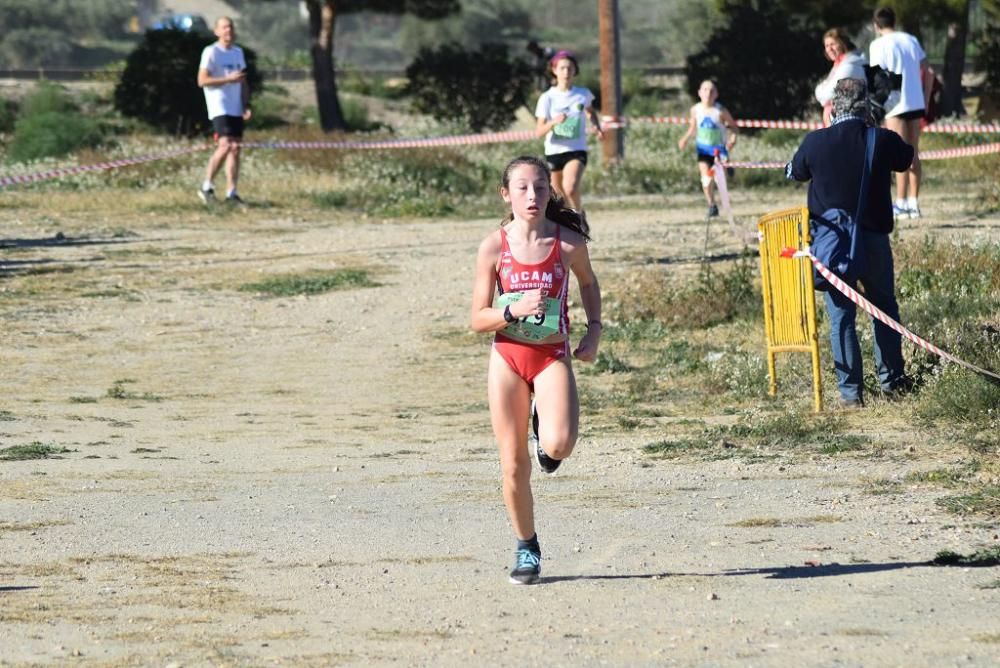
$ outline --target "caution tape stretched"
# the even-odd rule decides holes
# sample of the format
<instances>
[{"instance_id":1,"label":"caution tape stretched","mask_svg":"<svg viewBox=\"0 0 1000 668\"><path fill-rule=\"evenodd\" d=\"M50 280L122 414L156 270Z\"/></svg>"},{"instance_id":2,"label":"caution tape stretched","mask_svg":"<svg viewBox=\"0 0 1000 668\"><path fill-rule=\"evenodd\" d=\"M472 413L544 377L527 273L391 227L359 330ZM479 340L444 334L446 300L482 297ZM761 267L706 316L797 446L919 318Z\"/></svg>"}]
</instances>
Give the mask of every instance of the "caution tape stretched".
<instances>
[{"instance_id":1,"label":"caution tape stretched","mask_svg":"<svg viewBox=\"0 0 1000 668\"><path fill-rule=\"evenodd\" d=\"M318 149L369 150L474 145L512 142L531 141L536 138L534 131L511 131L440 137L359 141L292 141L248 142L242 143L245 148L309 150ZM23 175L0 176L0 188L18 184L25 184L85 173L100 171L178 157L187 154L212 149L211 145L206 144L132 158L126 158L85 165L59 168ZM1000 153L1000 142L980 145L922 152L920 156L922 160L932 160ZM745 161L731 161L724 164L728 167L746 169L783 169L785 163L779 162Z\"/></svg>"},{"instance_id":2,"label":"caution tape stretched","mask_svg":"<svg viewBox=\"0 0 1000 668\"><path fill-rule=\"evenodd\" d=\"M928 133L967 134L1000 134L1000 124L995 123L989 124L938 122L927 125L922 131ZM816 121L741 119L736 119L736 125L741 128L814 130L824 128L823 123ZM690 116L663 116L631 117L602 116L602 123L607 127L622 128L632 124L664 124L685 125L690 123Z\"/></svg>"},{"instance_id":3,"label":"caution tape stretched","mask_svg":"<svg viewBox=\"0 0 1000 668\"><path fill-rule=\"evenodd\" d=\"M368 150L490 144L533 140L536 136L533 131L511 131L507 132L472 134L443 137L358 141L293 141L245 142L241 145L246 148L277 149L329 149ZM0 177L0 188L18 184L25 184L84 173L100 171L172 158L187 154L212 149L211 145L200 145L162 153L77 166L60 168L29 174Z\"/></svg>"},{"instance_id":4,"label":"caution tape stretched","mask_svg":"<svg viewBox=\"0 0 1000 668\"><path fill-rule=\"evenodd\" d=\"M938 356L987 377L995 382L1000 382L1000 374L996 373L960 359L918 336L887 315L832 272L807 249L799 250L792 248L785 248L781 253L782 257L789 258L808 258L820 274L833 286L864 311L921 348Z\"/></svg>"},{"instance_id":5,"label":"caution tape stretched","mask_svg":"<svg viewBox=\"0 0 1000 668\"><path fill-rule=\"evenodd\" d=\"M16 175L0 177L0 188L16 184L24 184L78 174L98 171L139 164L172 158L191 153L206 150L211 147L205 146L189 147L156 154L108 161L86 165L58 168L32 174L22 175Z\"/></svg>"}]
</instances>

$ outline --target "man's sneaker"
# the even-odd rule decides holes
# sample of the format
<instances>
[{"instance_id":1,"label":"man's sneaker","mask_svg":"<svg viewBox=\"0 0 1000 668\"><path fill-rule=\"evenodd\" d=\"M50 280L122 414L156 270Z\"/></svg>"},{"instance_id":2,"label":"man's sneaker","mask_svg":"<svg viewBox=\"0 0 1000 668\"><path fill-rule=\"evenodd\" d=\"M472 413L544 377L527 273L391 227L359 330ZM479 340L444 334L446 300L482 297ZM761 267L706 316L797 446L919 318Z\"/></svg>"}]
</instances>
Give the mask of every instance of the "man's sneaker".
<instances>
[{"instance_id":1,"label":"man's sneaker","mask_svg":"<svg viewBox=\"0 0 1000 668\"><path fill-rule=\"evenodd\" d=\"M525 548L517 549L514 568L510 573L509 579L511 584L520 585L529 585L538 583L540 579L540 574L541 568L540 564L541 558L540 554L529 549Z\"/></svg>"},{"instance_id":2,"label":"man's sneaker","mask_svg":"<svg viewBox=\"0 0 1000 668\"><path fill-rule=\"evenodd\" d=\"M882 393L884 398L890 401L899 401L914 391L916 384L916 380L912 377L907 375L903 375L888 389L883 389Z\"/></svg>"},{"instance_id":3,"label":"man's sneaker","mask_svg":"<svg viewBox=\"0 0 1000 668\"><path fill-rule=\"evenodd\" d=\"M541 446L538 437L538 419L535 400L533 400L531 407L531 428L529 434L528 445L540 469L548 474L553 474L560 466L561 460L555 459L548 456Z\"/></svg>"},{"instance_id":4,"label":"man's sneaker","mask_svg":"<svg viewBox=\"0 0 1000 668\"><path fill-rule=\"evenodd\" d=\"M708 207L707 212L707 218L719 217L719 210L717 205L713 204Z\"/></svg>"},{"instance_id":5,"label":"man's sneaker","mask_svg":"<svg viewBox=\"0 0 1000 668\"><path fill-rule=\"evenodd\" d=\"M911 213L909 209L905 207L902 207L894 203L892 208L893 212L893 216L894 220L898 220L911 217Z\"/></svg>"},{"instance_id":6,"label":"man's sneaker","mask_svg":"<svg viewBox=\"0 0 1000 668\"><path fill-rule=\"evenodd\" d=\"M920 219L922 216L919 207L917 207L908 209L908 214L910 219Z\"/></svg>"},{"instance_id":7,"label":"man's sneaker","mask_svg":"<svg viewBox=\"0 0 1000 668\"><path fill-rule=\"evenodd\" d=\"M225 200L227 204L245 206L245 202L240 198L238 194L233 193L226 196Z\"/></svg>"},{"instance_id":8,"label":"man's sneaker","mask_svg":"<svg viewBox=\"0 0 1000 668\"><path fill-rule=\"evenodd\" d=\"M210 204L215 201L215 194L214 189L209 189L199 188L198 195L201 200L206 204Z\"/></svg>"}]
</instances>

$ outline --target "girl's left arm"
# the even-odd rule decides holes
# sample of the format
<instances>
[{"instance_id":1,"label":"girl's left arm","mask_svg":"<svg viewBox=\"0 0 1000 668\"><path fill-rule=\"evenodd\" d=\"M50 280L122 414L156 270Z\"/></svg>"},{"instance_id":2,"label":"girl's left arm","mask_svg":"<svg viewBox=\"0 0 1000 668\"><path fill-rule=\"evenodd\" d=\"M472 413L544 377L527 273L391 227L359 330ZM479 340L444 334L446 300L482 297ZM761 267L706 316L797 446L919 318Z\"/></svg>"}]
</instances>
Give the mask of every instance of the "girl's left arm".
<instances>
[{"instance_id":1,"label":"girl's left arm","mask_svg":"<svg viewBox=\"0 0 1000 668\"><path fill-rule=\"evenodd\" d=\"M587 108L588 113L591 121L595 129L596 133L599 138L604 138L604 131L601 125L600 117L596 110L592 106Z\"/></svg>"},{"instance_id":2,"label":"girl's left arm","mask_svg":"<svg viewBox=\"0 0 1000 668\"><path fill-rule=\"evenodd\" d=\"M581 238L580 242L573 250L571 256L571 270L576 277L579 287L581 300L587 319L587 330L573 354L578 359L585 362L591 362L596 358L603 326L601 320L601 313L602 305L600 287L592 267L587 246Z\"/></svg>"}]
</instances>

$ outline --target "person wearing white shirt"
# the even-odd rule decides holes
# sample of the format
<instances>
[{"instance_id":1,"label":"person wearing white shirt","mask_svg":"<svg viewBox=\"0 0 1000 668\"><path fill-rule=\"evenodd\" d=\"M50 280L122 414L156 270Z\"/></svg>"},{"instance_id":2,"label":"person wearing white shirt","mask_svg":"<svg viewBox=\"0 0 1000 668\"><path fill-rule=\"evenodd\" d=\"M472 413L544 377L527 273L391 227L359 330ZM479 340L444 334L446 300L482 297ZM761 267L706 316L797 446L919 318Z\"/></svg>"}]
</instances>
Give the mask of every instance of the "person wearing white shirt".
<instances>
[{"instance_id":1,"label":"person wearing white shirt","mask_svg":"<svg viewBox=\"0 0 1000 668\"><path fill-rule=\"evenodd\" d=\"M197 83L204 91L208 113L218 145L209 160L204 181L199 191L199 197L207 204L214 200L214 178L224 162L227 183L226 200L232 203L243 203L237 192L240 151L245 122L250 120L252 114L249 104L249 89L246 77L247 64L242 49L234 44L235 28L231 17L224 16L215 21L214 32L219 40L203 50L198 72Z\"/></svg>"},{"instance_id":2,"label":"person wearing white shirt","mask_svg":"<svg viewBox=\"0 0 1000 668\"><path fill-rule=\"evenodd\" d=\"M832 100L835 86L838 81L845 78L858 79L866 79L864 67L867 63L865 55L858 51L843 28L830 28L824 35L823 40L824 54L833 64L826 78L821 81L815 88L815 97L823 109L823 125L829 127L832 116Z\"/></svg>"},{"instance_id":3,"label":"person wearing white shirt","mask_svg":"<svg viewBox=\"0 0 1000 668\"><path fill-rule=\"evenodd\" d=\"M552 185L555 193L576 211L582 211L581 186L583 175L588 159L586 126L588 117L600 139L604 136L598 115L592 104L595 98L589 89L573 85L573 80L580 73L576 58L570 51L560 50L549 60L549 70L556 83L540 96L536 106L536 136L544 138L544 154L551 171Z\"/></svg>"},{"instance_id":4,"label":"person wearing white shirt","mask_svg":"<svg viewBox=\"0 0 1000 668\"><path fill-rule=\"evenodd\" d=\"M876 10L873 17L874 29L878 36L869 47L870 66L879 66L896 76L898 83L885 102L886 115L884 123L886 128L894 131L915 149L915 154L911 167L905 172L896 174L896 199L893 208L895 218L917 218L921 216L918 200L919 191L922 178L922 169L918 154L922 120L928 105L934 73L927 65L926 55L919 42L914 36L895 29L896 17L892 8L883 7Z\"/></svg>"}]
</instances>

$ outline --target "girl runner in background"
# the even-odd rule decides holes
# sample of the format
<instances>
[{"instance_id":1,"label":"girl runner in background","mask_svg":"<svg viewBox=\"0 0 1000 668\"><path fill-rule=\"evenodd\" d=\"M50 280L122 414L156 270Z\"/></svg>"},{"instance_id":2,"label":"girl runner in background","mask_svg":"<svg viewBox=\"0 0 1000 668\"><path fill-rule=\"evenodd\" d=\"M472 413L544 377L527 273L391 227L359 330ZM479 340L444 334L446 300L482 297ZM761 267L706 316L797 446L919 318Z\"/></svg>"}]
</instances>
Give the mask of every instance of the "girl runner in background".
<instances>
[{"instance_id":1,"label":"girl runner in background","mask_svg":"<svg viewBox=\"0 0 1000 668\"><path fill-rule=\"evenodd\" d=\"M544 151L551 173L554 192L576 211L582 211L581 190L582 177L588 160L586 129L586 116L590 117L599 137L604 137L597 113L592 106L594 95L588 88L573 86L573 80L580 71L575 57L570 51L558 51L548 63L556 84L541 95L536 106L536 136L545 137Z\"/></svg>"},{"instance_id":2,"label":"girl runner in background","mask_svg":"<svg viewBox=\"0 0 1000 668\"><path fill-rule=\"evenodd\" d=\"M695 136L697 162L701 179L701 185L708 205L707 218L720 215L714 197L713 169L716 152L723 160L728 159L728 154L735 144L737 130L735 121L729 112L718 101L718 90L713 80L705 80L699 85L698 95L700 101L691 107L689 127L677 144L682 151L691 137Z\"/></svg>"},{"instance_id":3,"label":"girl runner in background","mask_svg":"<svg viewBox=\"0 0 1000 668\"><path fill-rule=\"evenodd\" d=\"M586 243L588 236L582 216L551 195L551 175L545 163L534 157L519 157L509 163L503 172L500 193L512 210L481 244L477 254L470 323L476 332L496 332L488 366L488 393L491 421L499 450L504 500L517 541L516 558L509 580L515 584L533 584L539 581L541 552L536 532L530 478L532 456L544 472L552 474L572 451L578 438L579 400L571 363L567 303L570 272L576 277L587 322L586 331L572 355L584 362L595 360L601 334L601 297L598 282L593 272ZM532 390L539 417L532 420L538 438L529 442L527 432Z\"/></svg>"}]
</instances>

